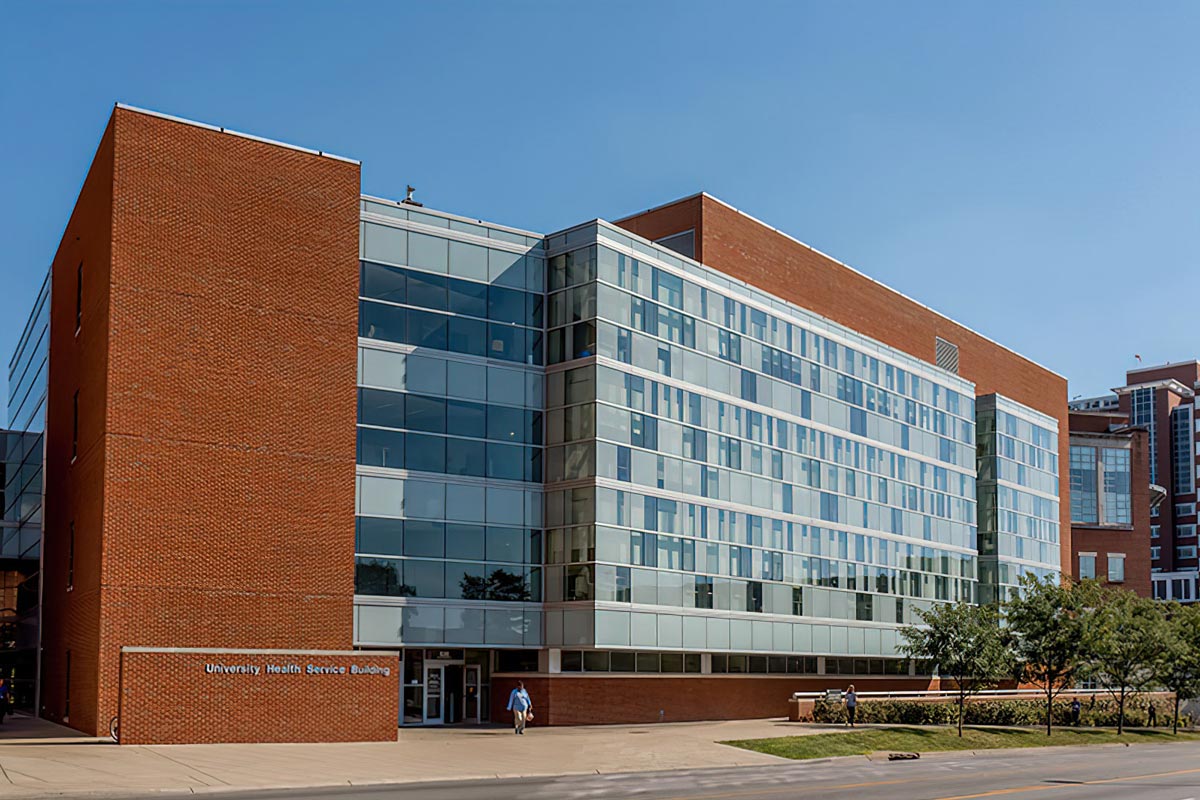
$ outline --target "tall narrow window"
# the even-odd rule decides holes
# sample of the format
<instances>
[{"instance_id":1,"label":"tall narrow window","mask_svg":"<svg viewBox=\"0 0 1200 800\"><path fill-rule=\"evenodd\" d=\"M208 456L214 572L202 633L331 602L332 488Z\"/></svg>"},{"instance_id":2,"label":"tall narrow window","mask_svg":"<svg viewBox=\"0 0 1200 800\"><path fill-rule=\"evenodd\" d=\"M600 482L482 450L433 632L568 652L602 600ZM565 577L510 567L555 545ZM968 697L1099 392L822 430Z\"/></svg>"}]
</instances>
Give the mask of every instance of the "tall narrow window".
<instances>
[{"instance_id":1,"label":"tall narrow window","mask_svg":"<svg viewBox=\"0 0 1200 800\"><path fill-rule=\"evenodd\" d=\"M65 687L64 710L64 720L69 720L70 711L72 656L71 650L67 649L65 656Z\"/></svg>"},{"instance_id":2,"label":"tall narrow window","mask_svg":"<svg viewBox=\"0 0 1200 800\"><path fill-rule=\"evenodd\" d=\"M76 304L76 334L80 331L81 327L82 313L82 276L83 262L80 262L77 269Z\"/></svg>"},{"instance_id":3,"label":"tall narrow window","mask_svg":"<svg viewBox=\"0 0 1200 800\"><path fill-rule=\"evenodd\" d=\"M69 530L68 554L67 575L67 590L73 588L75 548L75 523L71 520Z\"/></svg>"},{"instance_id":4,"label":"tall narrow window","mask_svg":"<svg viewBox=\"0 0 1200 800\"><path fill-rule=\"evenodd\" d=\"M79 392L77 391L73 394L72 407L72 446L71 457L73 461L78 456L79 410L78 404L79 398Z\"/></svg>"}]
</instances>

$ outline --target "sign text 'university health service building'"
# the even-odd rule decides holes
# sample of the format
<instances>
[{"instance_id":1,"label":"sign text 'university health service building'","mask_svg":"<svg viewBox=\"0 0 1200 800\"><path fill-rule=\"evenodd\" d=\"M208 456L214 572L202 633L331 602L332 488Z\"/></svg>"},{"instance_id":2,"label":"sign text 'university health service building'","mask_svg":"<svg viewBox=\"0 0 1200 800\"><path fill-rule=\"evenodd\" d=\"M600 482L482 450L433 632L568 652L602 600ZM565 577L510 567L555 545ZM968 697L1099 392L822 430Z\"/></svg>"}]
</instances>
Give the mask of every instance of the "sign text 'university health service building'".
<instances>
[{"instance_id":1,"label":"sign text 'university health service building'","mask_svg":"<svg viewBox=\"0 0 1200 800\"><path fill-rule=\"evenodd\" d=\"M41 331L47 342L41 713L87 732L103 731L119 714L122 742L394 739L396 725L499 720L510 687L524 679L546 724L677 720L784 715L791 692L856 683L861 689L926 687L931 679L898 651L900 627L935 602L996 599L1025 573L1056 574L1071 546L1058 462L1067 436L1065 379L707 195L696 195L611 224L597 219L548 236L361 194L357 162L121 106L114 111L53 263Z\"/></svg>"}]
</instances>

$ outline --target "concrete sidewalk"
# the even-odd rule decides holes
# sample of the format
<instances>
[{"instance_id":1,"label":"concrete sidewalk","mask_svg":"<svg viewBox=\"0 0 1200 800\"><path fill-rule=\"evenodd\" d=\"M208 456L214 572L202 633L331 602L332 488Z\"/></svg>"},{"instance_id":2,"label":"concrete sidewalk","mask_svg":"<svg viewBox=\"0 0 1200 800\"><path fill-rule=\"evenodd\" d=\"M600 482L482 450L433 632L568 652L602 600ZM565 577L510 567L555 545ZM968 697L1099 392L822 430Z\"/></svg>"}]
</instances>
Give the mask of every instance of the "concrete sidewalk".
<instances>
[{"instance_id":1,"label":"concrete sidewalk","mask_svg":"<svg viewBox=\"0 0 1200 800\"><path fill-rule=\"evenodd\" d=\"M87 792L111 796L160 791L195 793L229 790L376 784L597 773L609 773L789 763L785 760L715 743L723 740L795 735L821 730L782 719L646 725L557 728L530 727L525 736L515 736L509 728L400 729L396 742L344 744L265 744L121 746L106 740L84 737L41 720L18 718L0 727L0 797L44 797Z\"/></svg>"}]
</instances>

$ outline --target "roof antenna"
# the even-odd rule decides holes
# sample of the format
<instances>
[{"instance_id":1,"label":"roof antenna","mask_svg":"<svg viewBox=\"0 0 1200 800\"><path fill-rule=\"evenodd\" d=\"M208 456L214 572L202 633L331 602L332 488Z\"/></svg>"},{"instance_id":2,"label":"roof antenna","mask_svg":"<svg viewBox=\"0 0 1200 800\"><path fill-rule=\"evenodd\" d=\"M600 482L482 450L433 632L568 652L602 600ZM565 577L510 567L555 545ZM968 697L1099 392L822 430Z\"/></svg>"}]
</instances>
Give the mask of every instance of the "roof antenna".
<instances>
[{"instance_id":1,"label":"roof antenna","mask_svg":"<svg viewBox=\"0 0 1200 800\"><path fill-rule=\"evenodd\" d=\"M423 204L415 200L413 196L416 188L411 185L407 185L407 193L405 198L402 203L419 207L423 207Z\"/></svg>"}]
</instances>

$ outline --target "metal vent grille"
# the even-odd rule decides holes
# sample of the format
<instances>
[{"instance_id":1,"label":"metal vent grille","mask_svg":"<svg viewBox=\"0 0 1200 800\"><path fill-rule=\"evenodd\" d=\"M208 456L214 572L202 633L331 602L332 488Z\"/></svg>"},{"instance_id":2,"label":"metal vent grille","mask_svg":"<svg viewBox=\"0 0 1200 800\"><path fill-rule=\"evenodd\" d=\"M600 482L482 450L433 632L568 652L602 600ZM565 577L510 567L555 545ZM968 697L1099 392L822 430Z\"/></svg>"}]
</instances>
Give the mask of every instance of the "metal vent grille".
<instances>
[{"instance_id":1,"label":"metal vent grille","mask_svg":"<svg viewBox=\"0 0 1200 800\"><path fill-rule=\"evenodd\" d=\"M956 345L939 337L935 337L936 343L936 365L941 368L954 373L958 375L959 369L959 349Z\"/></svg>"}]
</instances>

